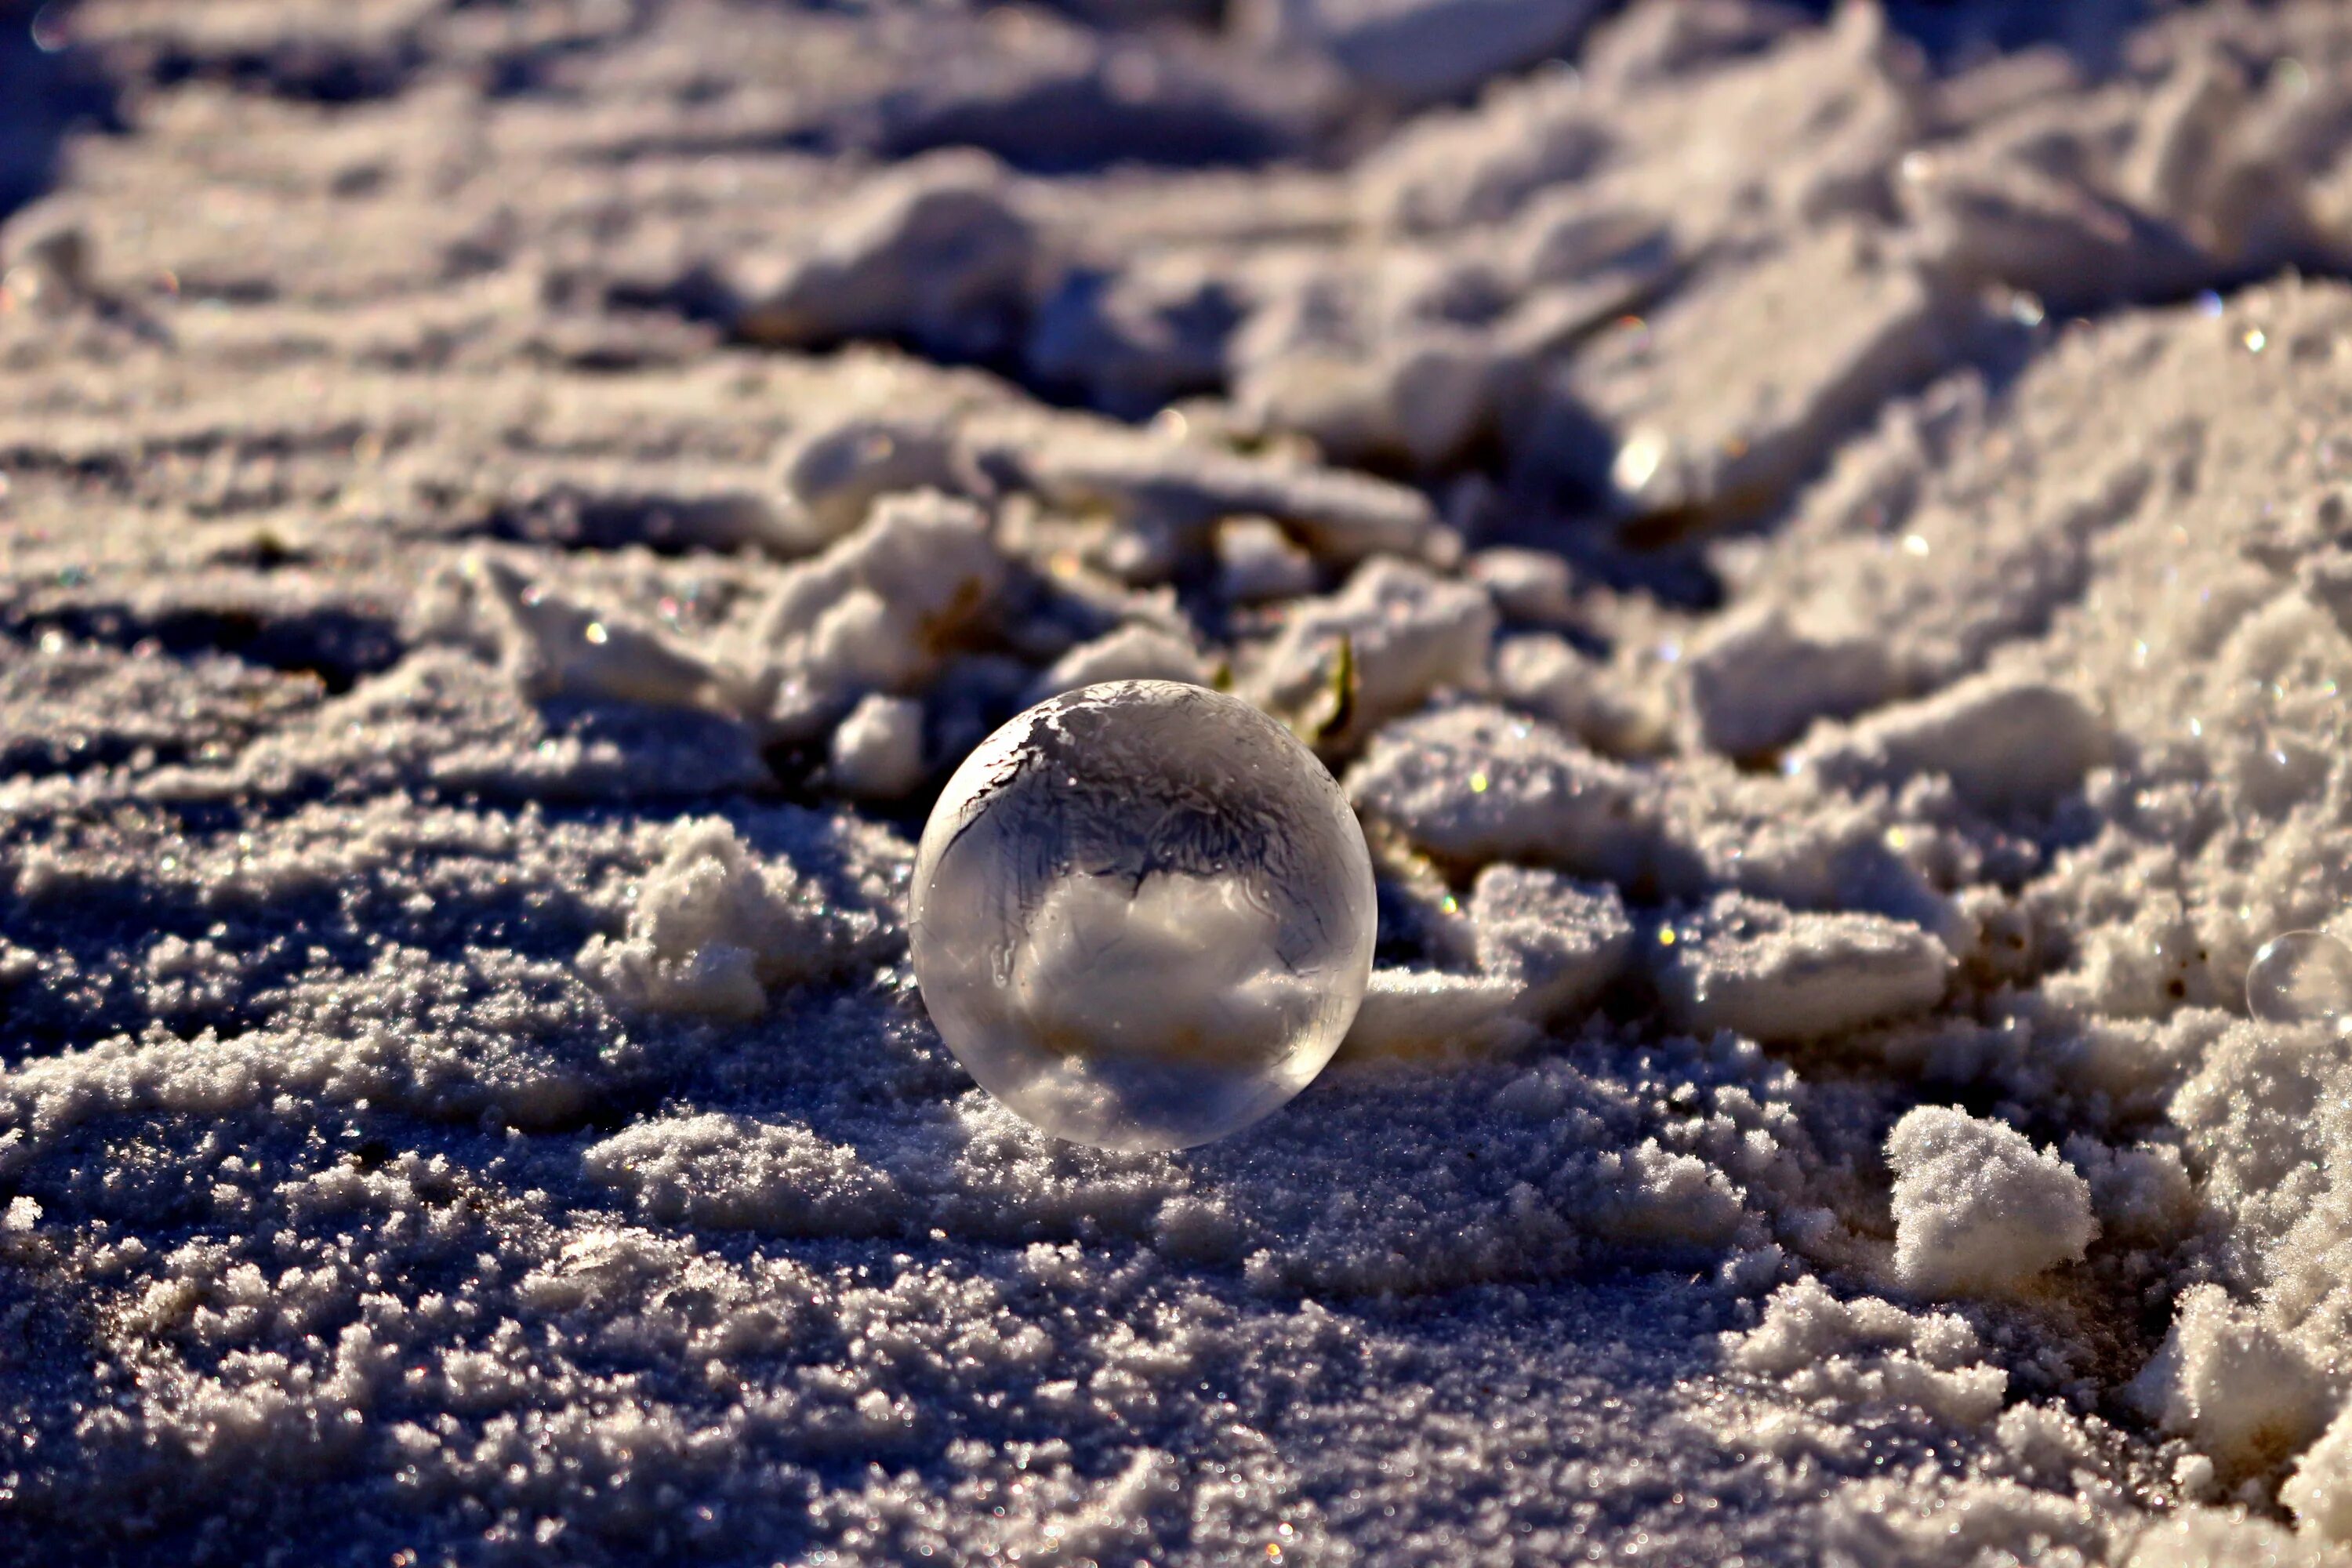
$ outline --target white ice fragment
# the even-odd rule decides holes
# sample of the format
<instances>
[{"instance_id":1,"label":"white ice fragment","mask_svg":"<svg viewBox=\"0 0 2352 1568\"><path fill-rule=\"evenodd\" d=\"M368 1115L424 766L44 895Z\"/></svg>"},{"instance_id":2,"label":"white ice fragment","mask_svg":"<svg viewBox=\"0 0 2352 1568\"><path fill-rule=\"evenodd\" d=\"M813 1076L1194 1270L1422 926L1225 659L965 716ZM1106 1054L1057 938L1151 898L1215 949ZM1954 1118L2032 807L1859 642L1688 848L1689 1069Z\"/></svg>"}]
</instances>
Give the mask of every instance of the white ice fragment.
<instances>
[{"instance_id":1,"label":"white ice fragment","mask_svg":"<svg viewBox=\"0 0 2352 1568\"><path fill-rule=\"evenodd\" d=\"M1917 927L1875 914L1791 911L1781 906L1736 893L1719 894L1697 917L1664 927L1651 951L1661 996L1678 1026L1700 1034L1724 1028L1769 1043L1832 1037L1864 1026L1926 1010L1940 1000L1954 961L1937 938Z\"/></svg>"},{"instance_id":2,"label":"white ice fragment","mask_svg":"<svg viewBox=\"0 0 2352 1568\"><path fill-rule=\"evenodd\" d=\"M0 247L0 274L5 274L13 299L46 313L56 313L92 296L99 286L94 247L89 229L68 198L57 198L22 209L8 222Z\"/></svg>"},{"instance_id":3,"label":"white ice fragment","mask_svg":"<svg viewBox=\"0 0 2352 1568\"><path fill-rule=\"evenodd\" d=\"M1423 232L1499 222L1508 217L1536 191L1583 174L1604 153L1610 143L1601 110L1583 84L1572 76L1544 74L1497 87L1472 110L1435 111L1412 119L1358 164L1354 175L1360 211L1373 223L1393 229Z\"/></svg>"},{"instance_id":4,"label":"white ice fragment","mask_svg":"<svg viewBox=\"0 0 2352 1568\"><path fill-rule=\"evenodd\" d=\"M778 457L778 474L796 510L796 524L779 542L793 550L818 550L856 529L876 500L887 494L922 489L971 493L983 487L961 459L951 433L943 421L865 414L831 421L797 432Z\"/></svg>"},{"instance_id":5,"label":"white ice fragment","mask_svg":"<svg viewBox=\"0 0 2352 1568\"><path fill-rule=\"evenodd\" d=\"M1414 844L1443 858L1472 865L1507 858L1542 862L1569 871L1618 881L1632 880L1650 857L1656 824L1641 816L1641 792L1633 773L1577 747L1555 729L1491 707L1467 705L1412 717L1377 732L1364 756L1347 774L1348 791L1360 808L1402 829Z\"/></svg>"},{"instance_id":6,"label":"white ice fragment","mask_svg":"<svg viewBox=\"0 0 2352 1568\"><path fill-rule=\"evenodd\" d=\"M1108 278L1084 271L1069 277L1041 306L1025 347L1029 369L1039 381L1059 387L1085 388L1092 405L1119 417L1141 418L1190 395L1213 390L1223 384L1226 340L1242 310L1244 292L1232 274L1232 258L1222 250L1149 249L1131 255Z\"/></svg>"},{"instance_id":7,"label":"white ice fragment","mask_svg":"<svg viewBox=\"0 0 2352 1568\"><path fill-rule=\"evenodd\" d=\"M1962 682L1932 697L1881 710L1850 728L1821 731L1791 754L1791 763L1843 787L1895 786L1919 774L1943 774L1969 804L1986 811L2047 806L2080 785L2086 773L2109 760L2112 745L2106 730L2078 696L2046 681L1990 673Z\"/></svg>"},{"instance_id":8,"label":"white ice fragment","mask_svg":"<svg viewBox=\"0 0 2352 1568\"><path fill-rule=\"evenodd\" d=\"M1762 1322L1748 1331L1723 1336L1727 1361L1739 1370L1766 1378L1801 1399L1824 1401L1851 1411L1902 1406L1921 1410L1956 1427L1981 1426L2000 1415L2009 1379L2005 1370L1983 1363L1980 1341L1966 1321L1951 1313L1915 1313L1874 1296L1839 1300L1818 1279L1808 1278L1778 1289L1767 1304Z\"/></svg>"},{"instance_id":9,"label":"white ice fragment","mask_svg":"<svg viewBox=\"0 0 2352 1568\"><path fill-rule=\"evenodd\" d=\"M1475 552L1465 563L1468 577L1485 588L1504 614L1515 620L1543 626L1563 626L1574 619L1573 574L1566 560L1551 552L1497 546Z\"/></svg>"},{"instance_id":10,"label":"white ice fragment","mask_svg":"<svg viewBox=\"0 0 2352 1568\"><path fill-rule=\"evenodd\" d=\"M1890 1200L1897 1235L1892 1266L1894 1281L1906 1289L1930 1296L2000 1295L2020 1291L2045 1270L2082 1259L2097 1232L2086 1181L2052 1151L2039 1150L2007 1123L1977 1118L1950 1107L1921 1106L1906 1114L1889 1135L1885 1153L1895 1178Z\"/></svg>"},{"instance_id":11,"label":"white ice fragment","mask_svg":"<svg viewBox=\"0 0 2352 1568\"><path fill-rule=\"evenodd\" d=\"M1293 597L1311 592L1317 582L1313 558L1290 542L1278 526L1265 517L1243 517L1227 520L1218 527L1216 542L1220 588L1227 599L1242 605Z\"/></svg>"},{"instance_id":12,"label":"white ice fragment","mask_svg":"<svg viewBox=\"0 0 2352 1568\"><path fill-rule=\"evenodd\" d=\"M1364 563L1337 595L1291 605L1281 632L1254 676L1253 689L1276 710L1294 710L1329 681L1334 652L1343 637L1351 648L1356 679L1356 714L1348 734L1360 735L1387 720L1411 710L1441 688L1476 691L1486 685L1487 651L1497 620L1491 601L1477 587L1443 577L1411 563L1385 557Z\"/></svg>"},{"instance_id":13,"label":"white ice fragment","mask_svg":"<svg viewBox=\"0 0 2352 1568\"><path fill-rule=\"evenodd\" d=\"M1413 1058L1511 1048L1525 1043L1533 1032L1518 1010L1527 987L1520 975L1508 972L1466 974L1384 968L1372 973L1362 1003L1345 1041L1349 1059L1361 1061L1382 1058Z\"/></svg>"},{"instance_id":14,"label":"white ice fragment","mask_svg":"<svg viewBox=\"0 0 2352 1568\"><path fill-rule=\"evenodd\" d=\"M910 695L933 672L958 634L992 613L1008 567L991 536L986 514L974 503L931 490L886 497L875 505L866 523L814 558L791 568L759 617L748 655L764 673L769 721L785 738L812 738L857 698L872 690Z\"/></svg>"},{"instance_id":15,"label":"white ice fragment","mask_svg":"<svg viewBox=\"0 0 2352 1568\"><path fill-rule=\"evenodd\" d=\"M2126 1399L2158 1423L2166 1433L2186 1437L2226 1472L2256 1470L2304 1447L2326 1428L2337 1403L2336 1381L2252 1308L2236 1303L2220 1285L2200 1283L2179 1298L2174 1322L2160 1350L2125 1390ZM2314 1487L2304 1494L2315 1500L2320 1471L2314 1471Z\"/></svg>"},{"instance_id":16,"label":"white ice fragment","mask_svg":"<svg viewBox=\"0 0 2352 1568\"><path fill-rule=\"evenodd\" d=\"M2272 1521L2237 1508L2221 1509L2190 1504L2176 1510L2137 1538L2123 1568L2331 1568L2341 1557L2318 1542L2297 1538ZM2210 1461L2204 1461L2200 1471L2210 1472ZM2199 1467L2188 1466L2191 1474L2199 1473Z\"/></svg>"},{"instance_id":17,"label":"white ice fragment","mask_svg":"<svg viewBox=\"0 0 2352 1568\"><path fill-rule=\"evenodd\" d=\"M1033 704L1087 685L1113 680L1150 679L1204 686L1211 684L1213 670L1189 641L1161 628L1143 623L1130 623L1069 650L1038 678L1024 695L1024 701Z\"/></svg>"},{"instance_id":18,"label":"white ice fragment","mask_svg":"<svg viewBox=\"0 0 2352 1568\"><path fill-rule=\"evenodd\" d=\"M1673 519L1746 513L1771 503L1821 460L1833 441L1904 388L1926 380L1948 355L1952 324L1970 309L1941 281L1857 226L1824 226L1746 268L1726 268L1687 289L1638 329L1605 335L1576 361L1558 386L1563 412L1580 421L1596 416L1618 436L1610 478L1632 514ZM1790 335L1773 323L1805 319L1809 330Z\"/></svg>"},{"instance_id":19,"label":"white ice fragment","mask_svg":"<svg viewBox=\"0 0 2352 1568\"><path fill-rule=\"evenodd\" d=\"M909 337L937 352L971 353L1001 349L1012 341L1025 306L1037 237L1002 165L985 153L961 148L916 157L877 176L824 229L819 247L792 262L772 288L756 290L739 313L736 330L761 341L814 348L861 337Z\"/></svg>"},{"instance_id":20,"label":"white ice fragment","mask_svg":"<svg viewBox=\"0 0 2352 1568\"><path fill-rule=\"evenodd\" d=\"M2130 1149L2114 1149L2086 1135L2075 1134L2065 1140L2062 1152L2089 1181L2094 1208L2103 1235L2124 1240L2156 1243L2175 1233L2193 1217L2197 1207L2195 1190L2179 1150L2168 1145L2145 1143Z\"/></svg>"},{"instance_id":21,"label":"white ice fragment","mask_svg":"<svg viewBox=\"0 0 2352 1568\"><path fill-rule=\"evenodd\" d=\"M688 1013L740 1020L764 1013L768 988L823 973L839 959L844 935L817 908L799 899L798 877L787 862L757 862L728 821L713 818L682 818L669 828L663 858L640 882L624 939L593 936L574 961L581 974L617 1006L635 1011Z\"/></svg>"},{"instance_id":22,"label":"white ice fragment","mask_svg":"<svg viewBox=\"0 0 2352 1568\"><path fill-rule=\"evenodd\" d=\"M1280 341L1272 331L1275 320L1269 311L1255 324L1266 327L1244 341L1252 357L1235 373L1235 403L1255 426L1308 435L1335 460L1361 463L1400 457L1416 471L1435 472L1454 462L1492 423L1497 389L1513 362L1500 336L1444 322L1407 322L1376 331L1369 346L1339 352Z\"/></svg>"},{"instance_id":23,"label":"white ice fragment","mask_svg":"<svg viewBox=\"0 0 2352 1568\"><path fill-rule=\"evenodd\" d=\"M1349 74L1379 95L1412 104L1447 97L1473 88L1487 77L1528 65L1570 44L1599 8L1596 0L1248 0L1236 25L1257 40L1326 50Z\"/></svg>"},{"instance_id":24,"label":"white ice fragment","mask_svg":"<svg viewBox=\"0 0 2352 1568\"><path fill-rule=\"evenodd\" d=\"M1585 656L1562 637L1547 632L1505 637L1496 646L1494 662L1497 692L1511 703L1549 719L1591 746L1613 755L1643 755L1660 750L1667 743L1669 727L1661 694L1632 689L1617 668Z\"/></svg>"},{"instance_id":25,"label":"white ice fragment","mask_svg":"<svg viewBox=\"0 0 2352 1568\"><path fill-rule=\"evenodd\" d=\"M1724 617L1698 642L1684 663L1686 694L1700 745L1738 758L1769 752L1799 739L1817 718L1845 718L1882 701L1893 692L1895 675L1883 643L1869 637L1815 637L1798 627L1779 605L1769 604Z\"/></svg>"},{"instance_id":26,"label":"white ice fragment","mask_svg":"<svg viewBox=\"0 0 2352 1568\"><path fill-rule=\"evenodd\" d=\"M1890 1349L1916 1352L1928 1364L1947 1370L1970 1364L1983 1353L1979 1337L1963 1318L1946 1312L1919 1314L1875 1296L1840 1300L1818 1279L1808 1277L1778 1289L1768 1302L1762 1321L1752 1330L1727 1336L1729 1361L1740 1370L1768 1376L1784 1376L1836 1357Z\"/></svg>"},{"instance_id":27,"label":"white ice fragment","mask_svg":"<svg viewBox=\"0 0 2352 1568\"><path fill-rule=\"evenodd\" d=\"M828 776L835 784L851 796L877 800L896 799L909 793L921 782L925 770L922 704L915 700L873 693L861 700L835 730L829 742Z\"/></svg>"},{"instance_id":28,"label":"white ice fragment","mask_svg":"<svg viewBox=\"0 0 2352 1568\"><path fill-rule=\"evenodd\" d=\"M1616 889L1603 885L1580 884L1551 871L1499 863L1481 870L1473 887L1469 905L1480 969L1486 974L1517 976L1524 989L1515 1004L1521 1015L1539 1023L1568 1017L1591 1005L1624 970L1632 953L1633 930Z\"/></svg>"},{"instance_id":29,"label":"white ice fragment","mask_svg":"<svg viewBox=\"0 0 2352 1568\"><path fill-rule=\"evenodd\" d=\"M1690 1153L1664 1149L1654 1137L1623 1154L1612 1151L1600 1156L1595 1173L1609 1194L1594 1218L1596 1230L1618 1239L1638 1243L1719 1247L1735 1239L1744 1215L1741 1192L1724 1173Z\"/></svg>"},{"instance_id":30,"label":"white ice fragment","mask_svg":"<svg viewBox=\"0 0 2352 1568\"><path fill-rule=\"evenodd\" d=\"M1112 428L1055 433L1006 454L1050 501L1069 508L1106 507L1125 519L1181 531L1201 531L1228 517L1264 516L1284 524L1321 558L1348 564L1377 553L1419 555L1428 547L1438 520L1429 500L1418 490L1371 476L1268 457L1247 456L1198 444L1156 439Z\"/></svg>"},{"instance_id":31,"label":"white ice fragment","mask_svg":"<svg viewBox=\"0 0 2352 1568\"><path fill-rule=\"evenodd\" d=\"M715 664L626 613L593 608L527 579L518 569L492 556L470 558L462 575L472 589L476 613L489 626L501 668L527 696L536 699L570 696L685 707L719 705L732 695L731 685Z\"/></svg>"}]
</instances>

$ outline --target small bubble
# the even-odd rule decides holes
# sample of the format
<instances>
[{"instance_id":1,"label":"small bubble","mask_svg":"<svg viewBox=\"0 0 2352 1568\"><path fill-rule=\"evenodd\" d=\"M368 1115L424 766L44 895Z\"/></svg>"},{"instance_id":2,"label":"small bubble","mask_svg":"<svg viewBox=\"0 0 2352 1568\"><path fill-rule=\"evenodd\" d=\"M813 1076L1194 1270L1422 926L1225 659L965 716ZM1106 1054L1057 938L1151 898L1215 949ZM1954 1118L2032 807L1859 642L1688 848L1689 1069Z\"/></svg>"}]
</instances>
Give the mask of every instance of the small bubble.
<instances>
[{"instance_id":1,"label":"small bubble","mask_svg":"<svg viewBox=\"0 0 2352 1568\"><path fill-rule=\"evenodd\" d=\"M2246 984L2249 1011L2261 1022L2281 1026L2331 1023L2340 1029L2352 1020L2352 946L2320 931L2288 931L2269 941L2259 950L2248 970Z\"/></svg>"},{"instance_id":2,"label":"small bubble","mask_svg":"<svg viewBox=\"0 0 2352 1568\"><path fill-rule=\"evenodd\" d=\"M57 0L44 5L36 13L29 29L31 38L37 47L46 53L58 53L67 47L69 40L66 24L66 6Z\"/></svg>"}]
</instances>

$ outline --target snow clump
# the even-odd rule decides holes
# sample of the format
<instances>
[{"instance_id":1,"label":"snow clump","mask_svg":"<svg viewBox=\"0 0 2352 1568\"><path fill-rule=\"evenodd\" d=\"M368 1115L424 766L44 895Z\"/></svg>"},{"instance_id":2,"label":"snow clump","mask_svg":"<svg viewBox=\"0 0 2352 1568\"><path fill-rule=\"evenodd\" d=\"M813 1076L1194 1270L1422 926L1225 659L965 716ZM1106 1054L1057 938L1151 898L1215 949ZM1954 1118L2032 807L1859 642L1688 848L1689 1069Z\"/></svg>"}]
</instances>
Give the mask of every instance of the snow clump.
<instances>
[{"instance_id":1,"label":"snow clump","mask_svg":"<svg viewBox=\"0 0 2352 1568\"><path fill-rule=\"evenodd\" d=\"M756 861L731 825L720 818L688 818L669 828L664 857L637 887L624 938L593 935L574 962L582 976L617 1006L628 1011L689 1014L738 1021L756 1017L765 1012L769 989L827 973L849 945L849 931L804 895L790 863Z\"/></svg>"},{"instance_id":2,"label":"snow clump","mask_svg":"<svg viewBox=\"0 0 2352 1568\"><path fill-rule=\"evenodd\" d=\"M1895 1174L1891 1201L1897 1234L1891 1271L1896 1285L1928 1296L1998 1295L2020 1291L2047 1270L2081 1259L2097 1233L2087 1182L2050 1151L2038 1151L2015 1129L1947 1107L1921 1106L1906 1114L1887 1139L1886 1160Z\"/></svg>"}]
</instances>

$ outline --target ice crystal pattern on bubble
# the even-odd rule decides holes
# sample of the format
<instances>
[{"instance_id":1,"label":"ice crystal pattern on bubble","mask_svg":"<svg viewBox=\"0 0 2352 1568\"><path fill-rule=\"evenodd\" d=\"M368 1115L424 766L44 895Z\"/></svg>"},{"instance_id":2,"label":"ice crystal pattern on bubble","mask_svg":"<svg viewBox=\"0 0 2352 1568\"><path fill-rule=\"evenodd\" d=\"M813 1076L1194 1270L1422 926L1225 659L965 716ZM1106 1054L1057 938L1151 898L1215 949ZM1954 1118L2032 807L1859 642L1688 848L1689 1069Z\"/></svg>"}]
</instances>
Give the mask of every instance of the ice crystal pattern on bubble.
<instances>
[{"instance_id":1,"label":"ice crystal pattern on bubble","mask_svg":"<svg viewBox=\"0 0 2352 1568\"><path fill-rule=\"evenodd\" d=\"M956 773L925 827L910 910L914 958L926 1003L945 1041L982 1087L1045 1131L1076 1142L1123 1150L1185 1148L1240 1131L1276 1110L1313 1079L1340 1044L1365 992L1376 929L1371 869L1360 830L1336 782L1286 729L1250 705L1205 689L1161 681L1118 681L1086 688L1028 710L983 742Z\"/></svg>"}]
</instances>

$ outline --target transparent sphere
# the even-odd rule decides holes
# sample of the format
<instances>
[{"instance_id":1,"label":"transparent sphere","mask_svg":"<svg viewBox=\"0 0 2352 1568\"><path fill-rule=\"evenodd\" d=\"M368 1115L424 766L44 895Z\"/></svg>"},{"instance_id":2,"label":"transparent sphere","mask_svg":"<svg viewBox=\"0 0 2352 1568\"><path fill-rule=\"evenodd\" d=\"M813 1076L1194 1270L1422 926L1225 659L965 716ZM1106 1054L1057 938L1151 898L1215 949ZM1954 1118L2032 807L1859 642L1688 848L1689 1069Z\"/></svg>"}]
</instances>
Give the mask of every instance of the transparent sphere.
<instances>
[{"instance_id":1,"label":"transparent sphere","mask_svg":"<svg viewBox=\"0 0 2352 1568\"><path fill-rule=\"evenodd\" d=\"M2250 966L2246 983L2249 1010L2256 1019L2277 1026L2327 1024L2341 1031L2352 1026L2352 946L2320 931L2296 931L2275 937L2260 948Z\"/></svg>"},{"instance_id":2,"label":"transparent sphere","mask_svg":"<svg viewBox=\"0 0 2352 1568\"><path fill-rule=\"evenodd\" d=\"M1127 1150L1185 1148L1232 1133L1269 1115L1308 1084L1337 1050L1366 992L1376 931L1373 878L1361 830L1335 780L1287 730L1250 705L1203 688L1133 679L1087 686L1027 710L987 739L957 771L928 821L919 847L909 908L913 961L928 1009L947 1045L983 1087L1044 1131L1081 1143Z\"/></svg>"}]
</instances>

